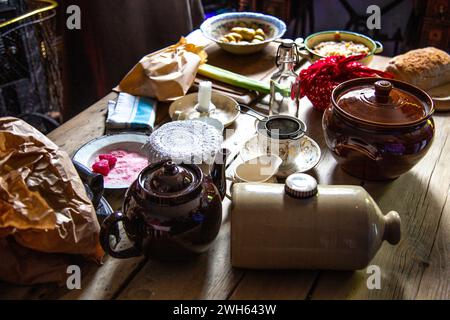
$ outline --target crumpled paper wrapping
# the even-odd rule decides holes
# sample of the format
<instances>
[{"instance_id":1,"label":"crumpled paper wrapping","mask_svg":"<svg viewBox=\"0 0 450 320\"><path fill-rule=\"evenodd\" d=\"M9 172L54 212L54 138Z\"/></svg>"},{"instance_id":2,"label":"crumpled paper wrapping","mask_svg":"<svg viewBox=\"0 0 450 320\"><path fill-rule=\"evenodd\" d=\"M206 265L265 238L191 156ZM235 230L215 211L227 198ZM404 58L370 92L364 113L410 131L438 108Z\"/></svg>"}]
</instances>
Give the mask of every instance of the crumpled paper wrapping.
<instances>
[{"instance_id":1,"label":"crumpled paper wrapping","mask_svg":"<svg viewBox=\"0 0 450 320\"><path fill-rule=\"evenodd\" d=\"M20 245L12 238L0 238L0 248L2 263L0 263L0 280L11 283L24 285L46 283L57 283L61 285L65 283L68 276L67 271L67 266L80 263L74 259L75 255L67 255L52 253L44 253L29 249Z\"/></svg>"},{"instance_id":2,"label":"crumpled paper wrapping","mask_svg":"<svg viewBox=\"0 0 450 320\"><path fill-rule=\"evenodd\" d=\"M21 120L14 118L0 118L0 261L9 261L0 267L0 280L16 283L33 283L61 281L61 272L65 270L70 260L53 254L79 254L95 260L99 262L103 255L98 239L100 227L96 217L95 210L75 169L68 155L36 129Z\"/></svg>"},{"instance_id":3,"label":"crumpled paper wrapping","mask_svg":"<svg viewBox=\"0 0 450 320\"><path fill-rule=\"evenodd\" d=\"M206 62L207 55L202 47L192 44L187 43L186 39L182 39L176 44L154 53L148 55L142 58L120 83L117 89L135 96L144 96L156 98L160 101L169 101L185 95L193 83L200 65Z\"/></svg>"}]
</instances>

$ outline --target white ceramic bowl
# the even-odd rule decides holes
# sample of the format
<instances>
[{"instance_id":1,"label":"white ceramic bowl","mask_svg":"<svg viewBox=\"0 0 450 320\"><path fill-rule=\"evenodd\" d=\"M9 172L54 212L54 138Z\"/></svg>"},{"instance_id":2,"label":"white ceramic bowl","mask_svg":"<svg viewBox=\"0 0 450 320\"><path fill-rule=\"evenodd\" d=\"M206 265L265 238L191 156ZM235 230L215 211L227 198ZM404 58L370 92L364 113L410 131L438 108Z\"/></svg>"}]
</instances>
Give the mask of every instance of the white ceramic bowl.
<instances>
[{"instance_id":1,"label":"white ceramic bowl","mask_svg":"<svg viewBox=\"0 0 450 320\"><path fill-rule=\"evenodd\" d=\"M120 134L105 135L90 141L77 150L73 157L74 160L82 164L91 170L92 165L100 154L110 153L112 151L119 149L138 153L146 157L147 155L143 148L148 139L148 135L137 133L118 133ZM130 184L109 184L105 183L104 188L107 189L127 189Z\"/></svg>"},{"instance_id":2,"label":"white ceramic bowl","mask_svg":"<svg viewBox=\"0 0 450 320\"><path fill-rule=\"evenodd\" d=\"M255 53L265 48L270 42L283 36L286 31L286 26L284 22L272 16L258 13L246 12L238 12L236 13L228 13L222 14L209 18L202 24L200 28L205 37L215 42L223 49L231 53L241 55ZM232 43L226 43L219 41L222 36L230 32L232 28L237 26L254 27L263 29L267 36L266 40L260 43L250 43L246 44Z\"/></svg>"}]
</instances>

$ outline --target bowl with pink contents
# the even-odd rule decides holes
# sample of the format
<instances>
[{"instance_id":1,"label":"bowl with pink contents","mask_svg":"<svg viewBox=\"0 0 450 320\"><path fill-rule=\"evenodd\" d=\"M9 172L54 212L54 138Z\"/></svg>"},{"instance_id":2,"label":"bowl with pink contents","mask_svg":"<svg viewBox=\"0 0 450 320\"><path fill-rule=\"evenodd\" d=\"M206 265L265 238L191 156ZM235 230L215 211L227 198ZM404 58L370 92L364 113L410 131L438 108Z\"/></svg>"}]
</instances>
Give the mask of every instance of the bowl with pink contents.
<instances>
[{"instance_id":1,"label":"bowl with pink contents","mask_svg":"<svg viewBox=\"0 0 450 320\"><path fill-rule=\"evenodd\" d=\"M102 174L104 178L104 189L126 189L132 184L143 169L148 166L148 159L143 148L148 138L146 134L132 133L121 133L103 136L90 141L84 145L74 154L73 159L78 162L89 168L95 173Z\"/></svg>"}]
</instances>

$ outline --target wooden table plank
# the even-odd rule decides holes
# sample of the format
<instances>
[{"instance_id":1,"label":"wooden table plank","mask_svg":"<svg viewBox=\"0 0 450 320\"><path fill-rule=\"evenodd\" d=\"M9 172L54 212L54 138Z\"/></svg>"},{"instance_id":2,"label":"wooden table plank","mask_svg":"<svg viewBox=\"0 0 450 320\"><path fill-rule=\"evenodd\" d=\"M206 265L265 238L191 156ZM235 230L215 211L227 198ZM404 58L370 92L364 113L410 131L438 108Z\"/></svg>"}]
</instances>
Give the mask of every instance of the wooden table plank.
<instances>
[{"instance_id":1,"label":"wooden table plank","mask_svg":"<svg viewBox=\"0 0 450 320\"><path fill-rule=\"evenodd\" d=\"M419 299L450 299L450 217L450 200L448 202L450 191L447 191L447 199L443 214L441 218L440 225L430 258L429 263L425 265L426 268L420 284L419 291L416 298Z\"/></svg>"},{"instance_id":2,"label":"wooden table plank","mask_svg":"<svg viewBox=\"0 0 450 320\"><path fill-rule=\"evenodd\" d=\"M442 187L434 189L444 196L445 196L444 205L441 212L439 226L432 250L427 263L425 263L425 271L421 280L419 290L416 299L450 299L450 210L450 180L443 181ZM445 146L442 152L442 160L436 165L439 167L449 168L450 154L449 150L450 138L450 133L446 138ZM449 132L450 125L450 113L441 114L438 115L439 118L445 119L443 124Z\"/></svg>"},{"instance_id":3,"label":"wooden table plank","mask_svg":"<svg viewBox=\"0 0 450 320\"><path fill-rule=\"evenodd\" d=\"M230 298L232 300L304 300L307 298L317 276L317 271L308 271L290 270L276 271L246 270L243 278Z\"/></svg>"}]
</instances>

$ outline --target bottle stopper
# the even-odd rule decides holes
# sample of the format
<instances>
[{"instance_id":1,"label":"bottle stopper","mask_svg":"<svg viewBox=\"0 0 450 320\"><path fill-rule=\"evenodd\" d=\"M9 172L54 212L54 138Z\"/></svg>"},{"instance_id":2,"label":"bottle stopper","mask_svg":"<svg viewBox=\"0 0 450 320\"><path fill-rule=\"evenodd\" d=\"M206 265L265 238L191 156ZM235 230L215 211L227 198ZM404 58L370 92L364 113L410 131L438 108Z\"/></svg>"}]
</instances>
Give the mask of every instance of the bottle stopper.
<instances>
[{"instance_id":1,"label":"bottle stopper","mask_svg":"<svg viewBox=\"0 0 450 320\"><path fill-rule=\"evenodd\" d=\"M286 179L285 186L285 192L291 197L299 199L303 199L312 197L316 195L318 191L317 186L317 180L313 177L307 174L300 173L296 173L291 175Z\"/></svg>"}]
</instances>

